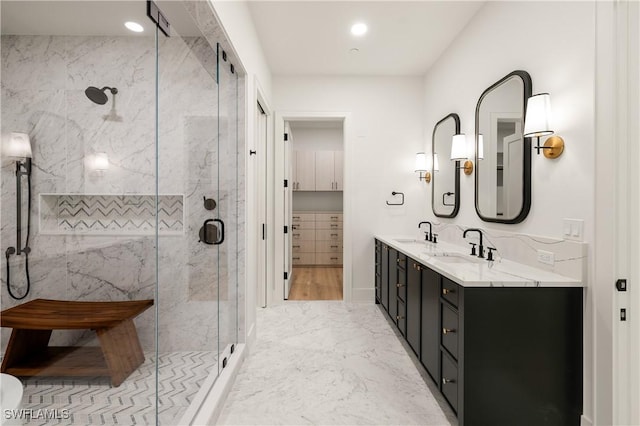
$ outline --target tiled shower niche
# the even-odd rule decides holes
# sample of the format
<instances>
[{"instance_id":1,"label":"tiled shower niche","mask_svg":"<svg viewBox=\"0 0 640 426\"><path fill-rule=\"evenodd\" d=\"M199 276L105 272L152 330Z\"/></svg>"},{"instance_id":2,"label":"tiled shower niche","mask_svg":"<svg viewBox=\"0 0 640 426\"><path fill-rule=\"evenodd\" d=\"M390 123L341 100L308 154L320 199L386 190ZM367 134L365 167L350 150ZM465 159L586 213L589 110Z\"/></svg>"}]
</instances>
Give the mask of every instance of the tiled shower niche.
<instances>
[{"instance_id":1,"label":"tiled shower niche","mask_svg":"<svg viewBox=\"0 0 640 426\"><path fill-rule=\"evenodd\" d=\"M55 234L64 235L71 234L94 235L154 235L156 227L156 196L143 194L112 195L64 194L40 194L40 230L42 234ZM158 232L162 235L184 235L184 195L159 195L158 200Z\"/></svg>"}]
</instances>

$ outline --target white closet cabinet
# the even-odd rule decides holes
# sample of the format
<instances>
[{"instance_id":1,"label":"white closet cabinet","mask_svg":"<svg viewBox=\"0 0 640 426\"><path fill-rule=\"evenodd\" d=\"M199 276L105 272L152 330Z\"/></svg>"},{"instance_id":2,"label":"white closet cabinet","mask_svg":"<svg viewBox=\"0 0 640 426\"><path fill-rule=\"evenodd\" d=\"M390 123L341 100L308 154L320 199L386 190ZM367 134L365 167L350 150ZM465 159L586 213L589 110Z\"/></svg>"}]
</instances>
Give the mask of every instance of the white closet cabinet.
<instances>
[{"instance_id":1,"label":"white closet cabinet","mask_svg":"<svg viewBox=\"0 0 640 426\"><path fill-rule=\"evenodd\" d=\"M316 191L338 191L343 189L343 155L342 151L316 151L315 160L315 187Z\"/></svg>"},{"instance_id":2,"label":"white closet cabinet","mask_svg":"<svg viewBox=\"0 0 640 426\"><path fill-rule=\"evenodd\" d=\"M292 156L293 164L293 191L312 191L316 190L315 171L316 171L315 156L315 151L294 151L294 155Z\"/></svg>"}]
</instances>

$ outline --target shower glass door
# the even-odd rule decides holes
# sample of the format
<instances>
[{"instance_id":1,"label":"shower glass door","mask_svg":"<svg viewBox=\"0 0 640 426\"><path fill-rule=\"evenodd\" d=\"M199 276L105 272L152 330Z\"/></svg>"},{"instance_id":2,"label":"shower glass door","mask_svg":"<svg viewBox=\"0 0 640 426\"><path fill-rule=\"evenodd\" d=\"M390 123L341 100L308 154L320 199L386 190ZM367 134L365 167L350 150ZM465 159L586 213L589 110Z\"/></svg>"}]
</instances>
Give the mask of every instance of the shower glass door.
<instances>
[{"instance_id":1,"label":"shower glass door","mask_svg":"<svg viewBox=\"0 0 640 426\"><path fill-rule=\"evenodd\" d=\"M221 170L219 102L220 94L216 44L209 41L200 30L200 24L194 18L199 3L209 6L206 2L159 2L162 13L171 25L170 38L158 31L157 61L158 137L158 333L158 420L161 425L189 424L199 404L218 375L221 345L219 297L229 294L219 285L227 272L228 248L233 240L229 220L228 193L224 189L223 174ZM178 232L162 232L174 228Z\"/></svg>"}]
</instances>

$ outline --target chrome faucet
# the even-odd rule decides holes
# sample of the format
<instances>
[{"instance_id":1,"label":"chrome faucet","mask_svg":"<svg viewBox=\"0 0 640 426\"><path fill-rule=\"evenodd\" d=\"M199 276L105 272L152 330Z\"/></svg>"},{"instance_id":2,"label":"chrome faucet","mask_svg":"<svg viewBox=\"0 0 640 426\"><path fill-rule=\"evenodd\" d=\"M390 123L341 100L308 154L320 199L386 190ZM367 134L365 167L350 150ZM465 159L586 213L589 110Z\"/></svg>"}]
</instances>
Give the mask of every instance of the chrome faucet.
<instances>
[{"instance_id":1,"label":"chrome faucet","mask_svg":"<svg viewBox=\"0 0 640 426\"><path fill-rule=\"evenodd\" d=\"M481 229L476 228L467 228L463 233L463 238L466 238L468 232L477 232L479 236L479 245L478 250L477 257L481 258L485 258L484 257L483 234ZM476 255L476 244L474 243L468 243L472 245L472 248L471 255Z\"/></svg>"},{"instance_id":2,"label":"chrome faucet","mask_svg":"<svg viewBox=\"0 0 640 426\"><path fill-rule=\"evenodd\" d=\"M418 229L420 229L423 224L427 224L429 227L429 231L427 232L425 232L425 241L433 242L432 226L431 222L427 221L423 221L418 224Z\"/></svg>"}]
</instances>

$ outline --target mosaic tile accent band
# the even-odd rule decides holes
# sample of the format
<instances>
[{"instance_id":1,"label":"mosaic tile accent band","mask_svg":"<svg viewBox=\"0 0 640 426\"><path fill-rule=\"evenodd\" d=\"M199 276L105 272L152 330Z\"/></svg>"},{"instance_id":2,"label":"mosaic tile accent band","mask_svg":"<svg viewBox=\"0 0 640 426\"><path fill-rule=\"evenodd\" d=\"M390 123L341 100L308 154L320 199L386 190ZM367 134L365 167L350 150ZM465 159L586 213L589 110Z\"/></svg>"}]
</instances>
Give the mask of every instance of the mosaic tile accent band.
<instances>
[{"instance_id":1,"label":"mosaic tile accent band","mask_svg":"<svg viewBox=\"0 0 640 426\"><path fill-rule=\"evenodd\" d=\"M150 234L155 232L156 214L155 196L151 195L58 195L55 204L55 220L57 231L64 233L87 233L124 234L128 233L143 234ZM184 203L182 195L163 195L158 198L159 233L183 233L183 221Z\"/></svg>"}]
</instances>

